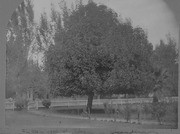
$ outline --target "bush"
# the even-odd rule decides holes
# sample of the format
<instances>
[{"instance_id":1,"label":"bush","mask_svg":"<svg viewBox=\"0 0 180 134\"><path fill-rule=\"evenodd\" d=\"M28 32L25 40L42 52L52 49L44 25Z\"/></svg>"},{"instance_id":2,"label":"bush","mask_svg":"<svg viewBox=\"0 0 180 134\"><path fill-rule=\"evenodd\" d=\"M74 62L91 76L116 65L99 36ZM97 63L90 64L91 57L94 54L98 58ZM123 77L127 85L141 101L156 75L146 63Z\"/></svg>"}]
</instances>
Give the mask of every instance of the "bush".
<instances>
[{"instance_id":1,"label":"bush","mask_svg":"<svg viewBox=\"0 0 180 134\"><path fill-rule=\"evenodd\" d=\"M125 119L126 119L127 122L129 122L131 118L131 109L130 104L125 104L125 106L123 110L123 114Z\"/></svg>"},{"instance_id":2,"label":"bush","mask_svg":"<svg viewBox=\"0 0 180 134\"><path fill-rule=\"evenodd\" d=\"M153 103L152 104L152 111L151 111L153 115L153 117L155 117L158 121L161 125L162 124L162 120L163 118L166 114L168 104L165 102L155 102Z\"/></svg>"},{"instance_id":3,"label":"bush","mask_svg":"<svg viewBox=\"0 0 180 134\"><path fill-rule=\"evenodd\" d=\"M51 101L48 99L46 99L42 101L42 103L45 108L49 108L51 104Z\"/></svg>"},{"instance_id":4,"label":"bush","mask_svg":"<svg viewBox=\"0 0 180 134\"><path fill-rule=\"evenodd\" d=\"M171 102L169 103L168 114L174 115L175 116L171 119L174 121L176 129L178 126L178 102Z\"/></svg>"},{"instance_id":5,"label":"bush","mask_svg":"<svg viewBox=\"0 0 180 134\"><path fill-rule=\"evenodd\" d=\"M136 104L136 111L137 115L138 123L141 123L142 112L144 107L143 104ZM132 110L131 109L131 111L132 111Z\"/></svg>"},{"instance_id":6,"label":"bush","mask_svg":"<svg viewBox=\"0 0 180 134\"><path fill-rule=\"evenodd\" d=\"M151 104L147 103L149 104L144 103L146 104L143 104L143 111L146 115L150 113L151 113Z\"/></svg>"},{"instance_id":7,"label":"bush","mask_svg":"<svg viewBox=\"0 0 180 134\"><path fill-rule=\"evenodd\" d=\"M113 113L113 109L112 104L109 104L108 102L104 102L106 103L103 103L105 114L108 114L109 115Z\"/></svg>"},{"instance_id":8,"label":"bush","mask_svg":"<svg viewBox=\"0 0 180 134\"><path fill-rule=\"evenodd\" d=\"M26 99L18 98L17 100L16 98L15 105L16 109L17 107L17 110L21 110L27 107L28 101Z\"/></svg>"}]
</instances>

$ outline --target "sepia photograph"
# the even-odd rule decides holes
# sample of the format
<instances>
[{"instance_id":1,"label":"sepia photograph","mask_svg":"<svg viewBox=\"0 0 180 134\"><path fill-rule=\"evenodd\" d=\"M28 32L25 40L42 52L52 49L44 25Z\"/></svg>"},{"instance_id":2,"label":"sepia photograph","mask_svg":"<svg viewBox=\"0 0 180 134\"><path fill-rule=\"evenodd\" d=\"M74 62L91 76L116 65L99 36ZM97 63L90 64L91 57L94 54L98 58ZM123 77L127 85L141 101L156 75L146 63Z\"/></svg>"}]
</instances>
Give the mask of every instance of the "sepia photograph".
<instances>
[{"instance_id":1,"label":"sepia photograph","mask_svg":"<svg viewBox=\"0 0 180 134\"><path fill-rule=\"evenodd\" d=\"M0 83L1 87L0 94L0 134L160 134L177 132L178 128L178 105L179 49L180 25L177 7L180 3L175 0L172 3L168 0L24 0L15 5L6 22L6 26L3 33L5 41L1 44L5 50L1 54L4 69L0 70L3 78Z\"/></svg>"}]
</instances>

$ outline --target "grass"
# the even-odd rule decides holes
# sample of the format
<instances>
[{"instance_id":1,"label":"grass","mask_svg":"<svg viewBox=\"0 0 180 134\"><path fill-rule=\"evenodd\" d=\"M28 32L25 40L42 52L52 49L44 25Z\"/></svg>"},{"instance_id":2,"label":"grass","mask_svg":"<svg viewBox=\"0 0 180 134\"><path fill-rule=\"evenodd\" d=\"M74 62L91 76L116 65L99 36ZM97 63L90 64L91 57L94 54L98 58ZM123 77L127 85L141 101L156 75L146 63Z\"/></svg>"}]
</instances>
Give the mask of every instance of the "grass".
<instances>
[{"instance_id":1,"label":"grass","mask_svg":"<svg viewBox=\"0 0 180 134\"><path fill-rule=\"evenodd\" d=\"M170 130L176 127L172 125L166 125L144 124L140 124L142 125L137 124L110 122L100 121L88 120L69 118L63 118L64 115L68 115L81 116L82 110L85 107L76 107L63 108L55 107L57 108L52 108L48 110L46 109L41 109L37 111L42 112L42 114L33 114L25 110L21 111L6 111L6 128L5 133L0 129L0 134L22 134L27 133L32 134L30 133L34 134L38 132L42 134L55 134L63 132L69 132L73 134L113 134L113 132L133 132L131 131L141 132L141 134L146 134L147 130L151 132L155 130L160 131L160 133L158 134L165 133L171 133L175 130ZM177 108L177 104L168 104L168 109L164 118L165 121L170 122L175 122L177 118L177 114L175 112L174 108ZM103 107L94 107L93 110L92 117L113 117L114 115L113 114L107 115L109 114L105 114ZM142 119L147 120L154 120L149 109L150 105L147 105L146 110L142 111ZM137 117L136 105L132 105L131 108L131 119L136 119ZM119 114L119 118L123 118L123 114ZM55 114L58 115L62 115L60 116L50 116ZM118 107L121 109L122 111L122 107Z\"/></svg>"},{"instance_id":2,"label":"grass","mask_svg":"<svg viewBox=\"0 0 180 134\"><path fill-rule=\"evenodd\" d=\"M107 129L114 128L114 130L116 129L117 125L119 125L124 129L130 129L125 125L127 124L121 124L109 122L104 122L87 120L75 119L65 119L67 118L49 116L37 115L29 113L26 111L6 111L6 126L10 128L32 128L79 128L84 129L82 128L93 129ZM139 126L137 125L131 125L131 128L135 128Z\"/></svg>"},{"instance_id":3,"label":"grass","mask_svg":"<svg viewBox=\"0 0 180 134\"><path fill-rule=\"evenodd\" d=\"M160 129L171 128L170 126L156 125L143 125L124 123L117 123L113 122L95 121L89 120L75 119L71 119L53 116L47 116L34 114L30 113L25 110L21 111L6 111L6 126L7 130L5 131L8 133L2 133L5 134L15 134L19 134L30 133L34 134L38 132L44 134L48 133L52 134L56 134L62 132L70 132L73 134L97 134L95 133L102 134L111 134L114 132L122 132L141 131L139 132L153 131L150 129ZM47 110L39 110L41 111L46 111L48 114ZM1 134L2 131L0 129L0 134Z\"/></svg>"},{"instance_id":4,"label":"grass","mask_svg":"<svg viewBox=\"0 0 180 134\"><path fill-rule=\"evenodd\" d=\"M73 127L74 128L90 128L99 127L103 127L103 124L96 124L96 122L91 123L91 121L85 120L73 119L69 119L57 117L53 117L41 115L37 115L29 113L25 111L10 111L6 112L6 125L10 127L45 127L56 127L69 128Z\"/></svg>"}]
</instances>

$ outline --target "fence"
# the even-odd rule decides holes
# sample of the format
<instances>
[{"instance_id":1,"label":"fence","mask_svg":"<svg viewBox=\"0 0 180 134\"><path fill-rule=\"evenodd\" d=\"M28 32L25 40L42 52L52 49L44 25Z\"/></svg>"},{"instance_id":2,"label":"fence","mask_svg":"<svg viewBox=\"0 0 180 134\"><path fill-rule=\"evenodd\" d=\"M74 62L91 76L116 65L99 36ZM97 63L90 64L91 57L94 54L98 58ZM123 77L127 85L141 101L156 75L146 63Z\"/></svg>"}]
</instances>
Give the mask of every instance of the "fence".
<instances>
[{"instance_id":1,"label":"fence","mask_svg":"<svg viewBox=\"0 0 180 134\"><path fill-rule=\"evenodd\" d=\"M94 99L93 102L93 106L98 105L103 105L105 103L114 104L114 105L130 103L130 104L141 103L152 103L153 99L154 98L133 98L131 99ZM87 100L68 100L62 101L64 100L60 101L61 100L57 101L51 101L51 107L56 107L61 106L61 107L65 106L63 107L80 106L86 106L87 104ZM42 101L30 101L27 108L28 110L32 109L36 109L44 107L42 104ZM171 101L178 101L178 97L166 97L159 101L173 102ZM7 110L8 109L14 110L15 108L14 101L10 102L6 102L5 104Z\"/></svg>"},{"instance_id":2,"label":"fence","mask_svg":"<svg viewBox=\"0 0 180 134\"><path fill-rule=\"evenodd\" d=\"M15 108L15 104L14 101L10 101L12 102L6 102L5 105L5 109L8 110L13 110L13 112Z\"/></svg>"},{"instance_id":3,"label":"fence","mask_svg":"<svg viewBox=\"0 0 180 134\"><path fill-rule=\"evenodd\" d=\"M38 101L32 101L28 102L27 110L34 109L38 109Z\"/></svg>"}]
</instances>

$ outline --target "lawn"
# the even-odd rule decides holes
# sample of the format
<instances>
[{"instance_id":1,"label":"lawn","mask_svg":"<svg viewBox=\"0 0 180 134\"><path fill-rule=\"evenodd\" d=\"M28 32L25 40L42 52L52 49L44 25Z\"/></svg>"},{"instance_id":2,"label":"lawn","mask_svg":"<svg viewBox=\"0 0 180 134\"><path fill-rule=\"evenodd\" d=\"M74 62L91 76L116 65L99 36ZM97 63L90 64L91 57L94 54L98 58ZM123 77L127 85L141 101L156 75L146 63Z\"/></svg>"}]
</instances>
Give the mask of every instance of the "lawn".
<instances>
[{"instance_id":1,"label":"lawn","mask_svg":"<svg viewBox=\"0 0 180 134\"><path fill-rule=\"evenodd\" d=\"M163 131L167 126L149 125L142 125L126 123L117 123L113 122L97 121L81 119L73 119L65 118L61 116L51 116L55 114L46 114L46 116L43 114L34 114L29 112L25 110L22 111L6 111L6 122L7 132L9 133L1 133L4 134L16 134L15 132L17 131L17 134L25 134L23 133L34 134L40 134L38 133L44 134L48 133L49 134L56 134L59 132L69 132L72 134L79 134L77 133L84 134L92 134L96 133L101 134L111 134L114 132L133 132L137 131L144 132L144 133L150 131L150 132L155 131L150 129L151 128L159 129L164 128L159 131Z\"/></svg>"},{"instance_id":2,"label":"lawn","mask_svg":"<svg viewBox=\"0 0 180 134\"><path fill-rule=\"evenodd\" d=\"M91 117L97 118L95 117L113 118L124 119L125 121L124 114L124 113L128 112L123 110L124 105L120 105L119 107L118 105L119 112L118 114L114 114L114 108L110 109L113 111L110 114L106 113L103 107L93 107L93 108L92 112ZM170 129L171 128L175 128L176 122L178 117L177 116L178 112L177 114L174 110L174 108L178 106L177 105L176 103L169 103L171 104L166 104L167 106L165 116L163 116L163 121L165 124L169 124ZM50 112L52 112L56 114L75 115L78 116L82 116L83 107L63 107L54 107L56 108L51 108ZM146 104L142 109L140 115L142 121L149 122L156 122L158 123L157 119L152 116L151 108L151 104ZM130 119L134 120L138 120L138 116L137 107L139 107L135 104L131 104L130 107L129 111L130 111ZM47 112L47 110L44 110L44 112ZM41 110L43 111L42 108Z\"/></svg>"},{"instance_id":3,"label":"lawn","mask_svg":"<svg viewBox=\"0 0 180 134\"><path fill-rule=\"evenodd\" d=\"M97 128L106 127L110 125L107 123L99 123L95 121L84 120L76 119L69 119L58 117L50 116L38 115L29 113L25 111L9 111L7 112L6 113L6 125L10 127L49 127L56 128L54 127L69 128Z\"/></svg>"}]
</instances>

